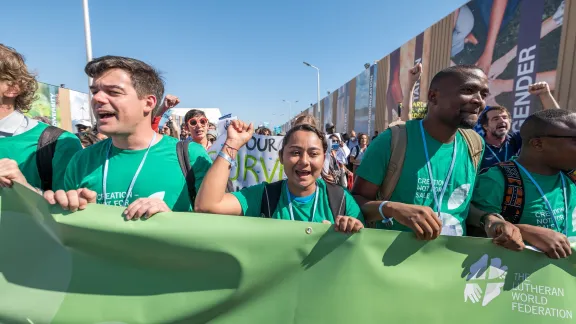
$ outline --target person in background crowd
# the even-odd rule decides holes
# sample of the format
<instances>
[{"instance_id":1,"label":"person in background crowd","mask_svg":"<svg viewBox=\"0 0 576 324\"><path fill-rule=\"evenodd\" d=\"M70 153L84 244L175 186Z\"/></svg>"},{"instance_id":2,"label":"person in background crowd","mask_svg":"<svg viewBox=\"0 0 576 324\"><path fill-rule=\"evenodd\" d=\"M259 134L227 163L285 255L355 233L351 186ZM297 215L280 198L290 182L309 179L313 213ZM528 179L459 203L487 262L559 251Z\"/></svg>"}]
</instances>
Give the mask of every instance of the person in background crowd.
<instances>
[{"instance_id":1,"label":"person in background crowd","mask_svg":"<svg viewBox=\"0 0 576 324\"><path fill-rule=\"evenodd\" d=\"M271 212L271 218L312 222L334 223L337 231L348 232L357 232L363 227L361 211L350 194L344 190L345 208L341 215L332 215L328 198L327 185L320 176L324 160L328 149L326 140L323 134L313 126L306 124L300 124L290 129L284 138L279 153L287 178L281 181L281 194L277 203L277 208ZM234 164L238 150L251 139L253 131L253 124L248 125L238 120L233 120L228 128L226 141L213 166L207 174L198 194L195 210L208 213L243 216L261 217L261 209L262 195L265 194L266 183L258 184L233 193L225 193L226 184L230 174L230 168Z\"/></svg>"},{"instance_id":2,"label":"person in background crowd","mask_svg":"<svg viewBox=\"0 0 576 324\"><path fill-rule=\"evenodd\" d=\"M478 119L478 115L485 107L484 99L489 94L487 77L477 66L460 65L447 68L436 74L432 80L429 88L428 101L429 112L423 121L406 121L406 134L410 149L406 151L404 163L400 168L400 177L389 201L379 200L379 191L387 174L390 157L391 137L391 129L387 130L368 147L357 170L353 191L367 221L384 221L383 228L406 231L413 231L418 239L428 240L435 239L440 235L463 236L477 170L470 155L468 142L457 129L462 128L472 129ZM495 242L511 249L521 250L522 244L518 229L496 217L487 218L490 237L498 236ZM468 135L479 135L467 131Z\"/></svg>"},{"instance_id":3,"label":"person in background crowd","mask_svg":"<svg viewBox=\"0 0 576 324\"><path fill-rule=\"evenodd\" d=\"M77 134L81 134L85 132L91 132L92 130L92 123L88 120L76 120L75 123Z\"/></svg>"},{"instance_id":4,"label":"person in background crowd","mask_svg":"<svg viewBox=\"0 0 576 324\"><path fill-rule=\"evenodd\" d=\"M325 128L327 136L335 133L335 125L333 123L329 122L330 123L326 123Z\"/></svg>"},{"instance_id":5,"label":"person in background crowd","mask_svg":"<svg viewBox=\"0 0 576 324\"><path fill-rule=\"evenodd\" d=\"M82 132L84 133L80 133L76 134L80 141L83 148L86 148L95 144L101 140L92 132Z\"/></svg>"},{"instance_id":6,"label":"person in background crowd","mask_svg":"<svg viewBox=\"0 0 576 324\"><path fill-rule=\"evenodd\" d=\"M211 165L211 159L201 146L191 143L188 148L189 159L195 182L195 187L189 189L178 159L177 148L178 139L158 134L150 127L155 110L158 106L157 98L162 98L164 87L163 81L156 70L144 62L130 58L115 56L105 56L90 61L85 68L86 74L94 80L90 87L92 94L91 107L97 119L98 130L111 137L77 153L71 160L65 176L65 191L47 191L43 195L50 204L58 204L63 208L72 212L85 208L87 203L95 202L101 204L127 207L124 212L126 219L148 218L157 213L171 211L192 211L194 195L190 191L198 190L207 171Z\"/></svg>"},{"instance_id":7,"label":"person in background crowd","mask_svg":"<svg viewBox=\"0 0 576 324\"><path fill-rule=\"evenodd\" d=\"M209 143L206 137L209 122L204 112L196 109L193 109L187 112L184 119L192 141L199 144L207 150Z\"/></svg>"},{"instance_id":8,"label":"person in background crowd","mask_svg":"<svg viewBox=\"0 0 576 324\"><path fill-rule=\"evenodd\" d=\"M29 72L22 55L12 48L0 44L0 184L10 186L15 182L43 190L64 188L64 173L73 155L83 149L76 135L54 128L23 115L29 111L34 100L37 87L37 82L34 75ZM51 160L47 159L42 160L41 166L37 164L37 155L39 148L39 141L52 136L57 131L61 134L57 137L54 154Z\"/></svg>"},{"instance_id":9,"label":"person in background crowd","mask_svg":"<svg viewBox=\"0 0 576 324\"><path fill-rule=\"evenodd\" d=\"M519 131L510 133L512 123L512 119L510 113L505 107L499 106L489 106L481 115L478 123L482 128L484 132L484 139L486 143L486 151L483 157L480 170L484 170L500 162L508 161L511 158L518 155L522 146L522 139ZM539 97L542 103L544 109L549 109L560 108L552 95L547 82L540 82L535 84L530 85L528 89L531 94Z\"/></svg>"},{"instance_id":10,"label":"person in background crowd","mask_svg":"<svg viewBox=\"0 0 576 324\"><path fill-rule=\"evenodd\" d=\"M209 145L208 149L209 148L210 148L216 140L217 138L217 134L216 130L209 130L207 134L207 138Z\"/></svg>"},{"instance_id":11,"label":"person in background crowd","mask_svg":"<svg viewBox=\"0 0 576 324\"><path fill-rule=\"evenodd\" d=\"M270 129L269 129L265 127L261 127L257 130L256 134L257 133L258 135L271 136L271 132Z\"/></svg>"},{"instance_id":12,"label":"person in background crowd","mask_svg":"<svg viewBox=\"0 0 576 324\"><path fill-rule=\"evenodd\" d=\"M368 145L368 135L366 134L361 133L358 138L359 138L359 145L356 146L351 149L351 152L349 157L350 161L353 165L353 172L355 173L362 160L363 156Z\"/></svg>"},{"instance_id":13,"label":"person in background crowd","mask_svg":"<svg viewBox=\"0 0 576 324\"><path fill-rule=\"evenodd\" d=\"M574 226L576 222L576 172L567 170L576 170L576 113L560 109L538 111L526 119L521 127L520 133L524 144L519 156L510 162L498 164L479 176L472 202L476 207L485 213L482 217L495 216L513 222L519 229L523 239L530 244L542 251L548 256L555 259L569 257L572 253L570 243L576 243L576 230ZM510 180L519 191L524 194L519 197L508 193ZM481 218L475 225L481 227L484 222Z\"/></svg>"},{"instance_id":14,"label":"person in background crowd","mask_svg":"<svg viewBox=\"0 0 576 324\"><path fill-rule=\"evenodd\" d=\"M178 132L174 126L174 123L171 121L173 120L168 120L163 126L161 131L160 134L161 134L173 137L177 139L179 138Z\"/></svg>"},{"instance_id":15,"label":"person in background crowd","mask_svg":"<svg viewBox=\"0 0 576 324\"><path fill-rule=\"evenodd\" d=\"M208 130L210 131L211 130L217 131L215 130L217 129L215 124L210 122L208 126Z\"/></svg>"},{"instance_id":16,"label":"person in background crowd","mask_svg":"<svg viewBox=\"0 0 576 324\"><path fill-rule=\"evenodd\" d=\"M156 110L155 114L152 119L152 129L157 132L160 131L159 126L159 124L162 118L164 113L168 110L177 106L180 102L179 98L176 96L168 94L164 99L164 100L161 106Z\"/></svg>"},{"instance_id":17,"label":"person in background crowd","mask_svg":"<svg viewBox=\"0 0 576 324\"><path fill-rule=\"evenodd\" d=\"M378 134L378 131L374 131L374 136L372 137L372 141L377 138Z\"/></svg>"},{"instance_id":18,"label":"person in background crowd","mask_svg":"<svg viewBox=\"0 0 576 324\"><path fill-rule=\"evenodd\" d=\"M356 133L353 129L350 134L350 138L349 139L346 143L346 144L350 150L354 147L358 145L359 143L357 136L356 138Z\"/></svg>"},{"instance_id":19,"label":"person in background crowd","mask_svg":"<svg viewBox=\"0 0 576 324\"><path fill-rule=\"evenodd\" d=\"M351 172L346 168L347 160L348 157L345 153L342 148L343 144L335 133L327 137L330 141L329 154L327 154L329 159L329 167L323 171L326 171L329 179L332 179L332 181L326 180L328 181L346 188L348 184L348 176Z\"/></svg>"}]
</instances>

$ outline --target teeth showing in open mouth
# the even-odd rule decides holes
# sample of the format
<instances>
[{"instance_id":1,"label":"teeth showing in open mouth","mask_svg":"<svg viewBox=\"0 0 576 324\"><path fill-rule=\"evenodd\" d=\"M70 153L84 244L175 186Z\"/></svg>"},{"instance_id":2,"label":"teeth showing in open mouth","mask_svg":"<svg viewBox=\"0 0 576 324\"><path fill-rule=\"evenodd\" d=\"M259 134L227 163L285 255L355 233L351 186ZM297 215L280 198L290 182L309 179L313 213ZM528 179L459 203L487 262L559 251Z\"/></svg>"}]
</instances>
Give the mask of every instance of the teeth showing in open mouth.
<instances>
[{"instance_id":1,"label":"teeth showing in open mouth","mask_svg":"<svg viewBox=\"0 0 576 324\"><path fill-rule=\"evenodd\" d=\"M296 174L299 176L307 176L311 174L311 172L309 171L296 171Z\"/></svg>"},{"instance_id":2,"label":"teeth showing in open mouth","mask_svg":"<svg viewBox=\"0 0 576 324\"><path fill-rule=\"evenodd\" d=\"M113 117L116 115L113 113L99 113L98 115L100 119L104 119Z\"/></svg>"}]
</instances>

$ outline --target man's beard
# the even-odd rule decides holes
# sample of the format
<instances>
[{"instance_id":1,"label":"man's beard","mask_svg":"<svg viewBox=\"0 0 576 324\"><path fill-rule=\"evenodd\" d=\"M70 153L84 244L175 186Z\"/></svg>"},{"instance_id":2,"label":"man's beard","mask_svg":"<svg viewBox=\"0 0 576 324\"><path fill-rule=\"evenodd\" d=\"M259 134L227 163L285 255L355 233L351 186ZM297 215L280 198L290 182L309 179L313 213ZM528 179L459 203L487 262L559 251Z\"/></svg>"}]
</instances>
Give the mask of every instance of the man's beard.
<instances>
[{"instance_id":1,"label":"man's beard","mask_svg":"<svg viewBox=\"0 0 576 324\"><path fill-rule=\"evenodd\" d=\"M458 126L459 128L468 129L472 129L476 126L477 122L477 119L472 120L470 119L461 119L459 124Z\"/></svg>"},{"instance_id":2,"label":"man's beard","mask_svg":"<svg viewBox=\"0 0 576 324\"><path fill-rule=\"evenodd\" d=\"M496 131L492 131L491 134L494 137L498 139L502 139L503 138L507 135L508 131L509 130L504 131L500 133L499 132L498 134L499 130L494 130Z\"/></svg>"}]
</instances>

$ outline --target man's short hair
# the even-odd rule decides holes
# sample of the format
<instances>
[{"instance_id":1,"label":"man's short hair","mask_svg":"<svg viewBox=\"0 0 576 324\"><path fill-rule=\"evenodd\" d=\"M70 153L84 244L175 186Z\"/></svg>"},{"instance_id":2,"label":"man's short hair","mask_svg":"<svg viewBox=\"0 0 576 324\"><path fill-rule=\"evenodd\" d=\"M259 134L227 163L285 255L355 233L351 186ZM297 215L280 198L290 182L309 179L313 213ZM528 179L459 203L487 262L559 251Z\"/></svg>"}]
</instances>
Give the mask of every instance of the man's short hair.
<instances>
[{"instance_id":1,"label":"man's short hair","mask_svg":"<svg viewBox=\"0 0 576 324\"><path fill-rule=\"evenodd\" d=\"M117 56L111 56L109 55L97 58L87 63L85 67L85 73L90 77L94 78L111 69L120 69L130 74L131 78L132 84L137 94L139 99L141 99L148 95L153 95L157 98L157 103L152 113L153 117L156 113L157 109L161 106L161 102L164 94L164 82L161 77L159 72L149 65L141 61L132 58Z\"/></svg>"},{"instance_id":2,"label":"man's short hair","mask_svg":"<svg viewBox=\"0 0 576 324\"><path fill-rule=\"evenodd\" d=\"M505 113L507 114L509 119L511 118L511 115L507 108L506 108L502 106L487 106L486 108L481 114L479 118L478 123L483 126L487 126L488 124L488 118L487 113L491 111L499 111L499 113Z\"/></svg>"},{"instance_id":3,"label":"man's short hair","mask_svg":"<svg viewBox=\"0 0 576 324\"><path fill-rule=\"evenodd\" d=\"M470 72L479 70L482 71L478 66L474 65L456 65L454 66L448 67L444 69L437 73L432 79L430 83L430 89L436 89L442 81L451 77L460 76L471 76L475 77L476 75Z\"/></svg>"},{"instance_id":4,"label":"man's short hair","mask_svg":"<svg viewBox=\"0 0 576 324\"><path fill-rule=\"evenodd\" d=\"M38 86L35 75L29 72L27 66L26 66L24 57L13 48L0 44L0 79L5 80L18 85L21 93L15 98L15 110L25 113L29 111L33 102L37 98L36 93Z\"/></svg>"},{"instance_id":5,"label":"man's short hair","mask_svg":"<svg viewBox=\"0 0 576 324\"><path fill-rule=\"evenodd\" d=\"M196 109L191 109L186 113L184 118L185 122L185 124L188 124L189 120L196 117L202 117L206 118L206 115L204 111Z\"/></svg>"},{"instance_id":6,"label":"man's short hair","mask_svg":"<svg viewBox=\"0 0 576 324\"><path fill-rule=\"evenodd\" d=\"M548 135L552 135L551 133L555 128L559 128L567 126L573 127L576 123L576 113L561 109L547 109L536 112L528 117L521 126L520 133L523 142L527 142L532 139Z\"/></svg>"}]
</instances>

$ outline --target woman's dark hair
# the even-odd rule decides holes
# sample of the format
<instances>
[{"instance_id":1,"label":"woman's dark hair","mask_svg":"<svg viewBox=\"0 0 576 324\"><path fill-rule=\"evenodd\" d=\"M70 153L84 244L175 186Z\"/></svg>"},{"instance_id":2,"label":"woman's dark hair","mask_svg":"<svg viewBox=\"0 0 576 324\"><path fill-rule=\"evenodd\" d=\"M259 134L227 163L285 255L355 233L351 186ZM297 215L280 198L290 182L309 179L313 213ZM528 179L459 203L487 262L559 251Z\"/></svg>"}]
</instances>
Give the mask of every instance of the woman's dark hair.
<instances>
[{"instance_id":1,"label":"woman's dark hair","mask_svg":"<svg viewBox=\"0 0 576 324\"><path fill-rule=\"evenodd\" d=\"M295 132L300 131L304 131L311 132L317 135L320 140L321 140L322 144L323 152L326 153L328 148L327 140L326 139L324 133L317 128L311 125L307 124L301 124L296 126L295 126L288 131L284 137L282 142L282 146L279 152L280 156L282 156L284 151L284 147L286 146Z\"/></svg>"}]
</instances>

